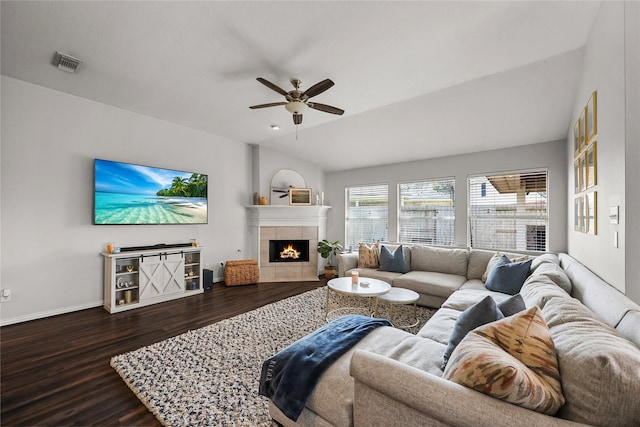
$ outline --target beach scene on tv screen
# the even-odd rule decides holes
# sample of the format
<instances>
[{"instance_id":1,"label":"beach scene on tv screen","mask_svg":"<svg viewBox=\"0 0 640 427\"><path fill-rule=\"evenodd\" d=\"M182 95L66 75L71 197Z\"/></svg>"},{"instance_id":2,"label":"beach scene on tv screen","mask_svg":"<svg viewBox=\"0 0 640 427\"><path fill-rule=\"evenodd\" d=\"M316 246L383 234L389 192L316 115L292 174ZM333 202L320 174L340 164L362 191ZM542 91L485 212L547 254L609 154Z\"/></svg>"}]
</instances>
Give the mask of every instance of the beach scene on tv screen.
<instances>
[{"instance_id":1,"label":"beach scene on tv screen","mask_svg":"<svg viewBox=\"0 0 640 427\"><path fill-rule=\"evenodd\" d=\"M94 220L95 224L207 224L207 175L96 159L95 164L95 205Z\"/></svg>"}]
</instances>

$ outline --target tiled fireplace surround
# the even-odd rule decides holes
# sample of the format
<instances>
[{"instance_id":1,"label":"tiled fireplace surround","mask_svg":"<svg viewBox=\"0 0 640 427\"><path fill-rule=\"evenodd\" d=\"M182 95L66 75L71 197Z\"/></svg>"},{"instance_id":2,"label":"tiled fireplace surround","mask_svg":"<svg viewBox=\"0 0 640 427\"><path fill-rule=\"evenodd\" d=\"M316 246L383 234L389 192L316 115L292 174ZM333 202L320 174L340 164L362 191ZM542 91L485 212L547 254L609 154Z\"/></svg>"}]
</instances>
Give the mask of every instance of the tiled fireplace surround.
<instances>
[{"instance_id":1,"label":"tiled fireplace surround","mask_svg":"<svg viewBox=\"0 0 640 427\"><path fill-rule=\"evenodd\" d=\"M327 213L330 207L322 206L276 206L269 205L265 206L247 206L250 231L250 237L253 242L253 257L258 260L260 268L260 282L305 281L318 281L319 267L321 260L317 251L317 245L318 241L326 238L326 225ZM269 262L269 240L287 240L309 240L309 262Z\"/></svg>"}]
</instances>

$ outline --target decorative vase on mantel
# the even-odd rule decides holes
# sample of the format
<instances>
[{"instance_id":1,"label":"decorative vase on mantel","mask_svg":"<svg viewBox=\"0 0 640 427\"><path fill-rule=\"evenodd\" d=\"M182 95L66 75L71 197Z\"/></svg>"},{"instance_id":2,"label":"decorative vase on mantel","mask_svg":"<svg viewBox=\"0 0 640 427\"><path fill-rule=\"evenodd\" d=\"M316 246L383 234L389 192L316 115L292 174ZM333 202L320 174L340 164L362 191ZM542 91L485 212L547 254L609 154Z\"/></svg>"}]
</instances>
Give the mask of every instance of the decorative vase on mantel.
<instances>
[{"instance_id":1,"label":"decorative vase on mantel","mask_svg":"<svg viewBox=\"0 0 640 427\"><path fill-rule=\"evenodd\" d=\"M260 205L267 205L268 203L268 201L266 196L261 196L260 199Z\"/></svg>"}]
</instances>

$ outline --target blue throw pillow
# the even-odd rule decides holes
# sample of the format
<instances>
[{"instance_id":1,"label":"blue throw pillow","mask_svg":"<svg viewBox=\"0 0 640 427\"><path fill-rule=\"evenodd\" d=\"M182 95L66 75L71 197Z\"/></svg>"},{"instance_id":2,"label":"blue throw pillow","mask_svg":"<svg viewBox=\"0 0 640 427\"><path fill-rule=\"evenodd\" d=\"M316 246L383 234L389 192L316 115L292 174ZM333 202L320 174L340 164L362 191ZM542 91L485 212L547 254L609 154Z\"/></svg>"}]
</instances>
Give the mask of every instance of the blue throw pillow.
<instances>
[{"instance_id":1,"label":"blue throw pillow","mask_svg":"<svg viewBox=\"0 0 640 427\"><path fill-rule=\"evenodd\" d=\"M496 263L488 276L485 285L486 288L493 291L514 295L520 292L524 282L530 273L530 267L532 260L512 263L507 256L503 255Z\"/></svg>"},{"instance_id":2,"label":"blue throw pillow","mask_svg":"<svg viewBox=\"0 0 640 427\"><path fill-rule=\"evenodd\" d=\"M380 266L379 270L384 271L393 272L406 273L410 271L408 266L405 260L403 250L403 246L399 245L392 253L386 246L382 245L380 251L379 260Z\"/></svg>"},{"instance_id":3,"label":"blue throw pillow","mask_svg":"<svg viewBox=\"0 0 640 427\"><path fill-rule=\"evenodd\" d=\"M505 317L491 296L486 296L485 298L468 308L460 314L455 324L446 349L443 356L441 367L444 370L452 353L456 347L469 332L478 327L491 322L501 319Z\"/></svg>"},{"instance_id":4,"label":"blue throw pillow","mask_svg":"<svg viewBox=\"0 0 640 427\"><path fill-rule=\"evenodd\" d=\"M525 310L526 306L521 294L517 294L498 304L498 307L505 317L508 317Z\"/></svg>"}]
</instances>

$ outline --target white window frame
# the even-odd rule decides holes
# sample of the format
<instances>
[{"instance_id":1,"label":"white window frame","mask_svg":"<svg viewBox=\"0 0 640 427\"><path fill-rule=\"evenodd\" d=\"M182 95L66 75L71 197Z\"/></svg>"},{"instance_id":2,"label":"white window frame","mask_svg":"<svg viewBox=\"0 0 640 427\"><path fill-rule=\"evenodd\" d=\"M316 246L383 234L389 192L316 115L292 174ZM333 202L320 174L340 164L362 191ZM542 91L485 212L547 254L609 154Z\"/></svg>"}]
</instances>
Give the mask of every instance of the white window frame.
<instances>
[{"instance_id":1,"label":"white window frame","mask_svg":"<svg viewBox=\"0 0 640 427\"><path fill-rule=\"evenodd\" d=\"M409 243L418 243L443 246L455 246L455 177L449 177L435 178L401 182L397 183L397 241ZM450 198L441 198L434 197L438 192L434 190L430 195L428 187L421 190L427 197L431 196L431 201L421 203L418 195L414 195L416 202L416 209L406 208L403 204L403 196L406 192L402 187L413 184L418 185L423 184L427 187L442 182L453 185L453 193ZM409 236L410 232L402 230L411 222L420 222L425 228L413 233L413 236ZM410 215L417 210L425 213L420 216Z\"/></svg>"},{"instance_id":2,"label":"white window frame","mask_svg":"<svg viewBox=\"0 0 640 427\"><path fill-rule=\"evenodd\" d=\"M530 252L536 253L548 251L550 231L549 226L549 213L550 209L549 196L549 168L536 168L501 172L493 172L480 174L468 175L467 180L467 242L468 246L481 249ZM541 209L536 209L536 198L535 194L530 197L531 202L526 202L527 194L525 190L521 189L514 193L517 200L514 205L512 200L508 201L507 193L499 193L493 185L487 185L487 190L492 193L487 200L487 205L506 207L515 205L515 214L509 214L513 209L496 209L494 213L488 209L486 215L479 215L473 212L472 202L481 198L477 194L481 189L479 181L473 184L472 181L484 177L497 177L515 175L532 175L545 173L546 183L546 189L543 196L538 196L540 200L544 199L544 215ZM536 248L528 247L528 241L536 232L536 227L544 227L544 248L537 247L538 238L534 238ZM474 226L479 218L486 219L487 229L494 228L483 233L474 230ZM518 222L510 228L508 221ZM514 234L512 238L504 237L510 233ZM530 191L528 193L543 193L539 191ZM506 213L506 215L499 215L500 210ZM493 217L494 224L489 223ZM496 223L502 221L501 226ZM494 237L488 237L493 233ZM503 200L500 204L498 199Z\"/></svg>"},{"instance_id":3,"label":"white window frame","mask_svg":"<svg viewBox=\"0 0 640 427\"><path fill-rule=\"evenodd\" d=\"M357 251L359 243L371 243L377 240L388 240L389 220L388 216L389 206L389 187L388 183L378 183L374 184L365 184L353 185L345 187L345 235L344 244L345 248L350 248ZM374 198L376 196L375 189L378 187L386 187L386 204L383 209L378 209L377 214L373 214L369 216L364 216L350 217L350 190L359 188L362 189L370 188L371 194ZM357 235L351 242L350 237L352 222L357 219L375 222L381 222L384 224L378 225L380 232L373 236L373 232L368 235L362 234ZM381 232L384 227L384 234Z\"/></svg>"}]
</instances>

